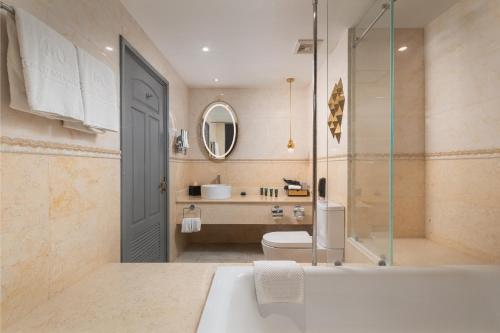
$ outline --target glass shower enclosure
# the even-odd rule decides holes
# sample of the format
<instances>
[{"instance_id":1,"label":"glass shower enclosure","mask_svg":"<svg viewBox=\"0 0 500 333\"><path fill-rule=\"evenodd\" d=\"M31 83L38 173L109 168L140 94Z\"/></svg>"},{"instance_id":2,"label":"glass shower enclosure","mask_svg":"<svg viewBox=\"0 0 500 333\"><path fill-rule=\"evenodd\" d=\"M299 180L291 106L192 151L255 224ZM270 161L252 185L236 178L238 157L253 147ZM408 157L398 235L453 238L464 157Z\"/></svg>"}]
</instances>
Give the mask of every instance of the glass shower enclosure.
<instances>
[{"instance_id":1,"label":"glass shower enclosure","mask_svg":"<svg viewBox=\"0 0 500 333\"><path fill-rule=\"evenodd\" d=\"M394 0L377 0L371 7L361 20L350 32L350 86L349 149L348 205L349 209L347 234L350 241L370 255L371 259L383 265L392 263L393 219L393 177L394 113L394 78Z\"/></svg>"}]
</instances>

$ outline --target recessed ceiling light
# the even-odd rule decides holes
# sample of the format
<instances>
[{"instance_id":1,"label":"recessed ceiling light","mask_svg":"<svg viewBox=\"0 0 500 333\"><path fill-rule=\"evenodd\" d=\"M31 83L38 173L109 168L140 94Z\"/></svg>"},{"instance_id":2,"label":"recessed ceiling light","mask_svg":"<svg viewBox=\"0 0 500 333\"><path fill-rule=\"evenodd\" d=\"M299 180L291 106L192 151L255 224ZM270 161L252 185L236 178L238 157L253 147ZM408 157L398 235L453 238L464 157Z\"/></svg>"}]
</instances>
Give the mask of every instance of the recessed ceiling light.
<instances>
[{"instance_id":1,"label":"recessed ceiling light","mask_svg":"<svg viewBox=\"0 0 500 333\"><path fill-rule=\"evenodd\" d=\"M105 49L108 51L113 51L114 49L114 48L110 46L106 46Z\"/></svg>"},{"instance_id":2,"label":"recessed ceiling light","mask_svg":"<svg viewBox=\"0 0 500 333\"><path fill-rule=\"evenodd\" d=\"M409 48L405 45L403 46L401 46L398 50L399 52L403 52L407 50Z\"/></svg>"},{"instance_id":3,"label":"recessed ceiling light","mask_svg":"<svg viewBox=\"0 0 500 333\"><path fill-rule=\"evenodd\" d=\"M209 52L210 50L211 49L207 46L203 46L205 47L202 47L202 51L205 52Z\"/></svg>"},{"instance_id":4,"label":"recessed ceiling light","mask_svg":"<svg viewBox=\"0 0 500 333\"><path fill-rule=\"evenodd\" d=\"M214 78L214 82L219 82L219 79L218 78Z\"/></svg>"}]
</instances>

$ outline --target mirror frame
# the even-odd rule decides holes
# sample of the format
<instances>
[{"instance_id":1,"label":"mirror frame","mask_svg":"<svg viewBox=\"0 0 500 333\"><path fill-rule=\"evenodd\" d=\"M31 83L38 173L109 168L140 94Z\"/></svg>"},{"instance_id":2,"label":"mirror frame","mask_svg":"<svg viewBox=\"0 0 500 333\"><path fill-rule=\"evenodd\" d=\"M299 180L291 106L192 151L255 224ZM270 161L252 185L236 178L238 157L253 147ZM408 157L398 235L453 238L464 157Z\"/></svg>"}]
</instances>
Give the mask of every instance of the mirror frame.
<instances>
[{"instance_id":1,"label":"mirror frame","mask_svg":"<svg viewBox=\"0 0 500 333\"><path fill-rule=\"evenodd\" d=\"M207 154L209 158L214 160L223 161L232 154L236 147L237 139L239 134L238 125L238 119L236 113L230 104L222 100L218 100L210 103L204 108L201 119L200 126L200 132L201 146L204 147L203 151ZM204 137L205 133L205 128L206 118L212 109L217 106L221 106L225 108L229 112L233 122L234 126L234 136L229 150L222 155L218 156L212 153L207 145Z\"/></svg>"}]
</instances>

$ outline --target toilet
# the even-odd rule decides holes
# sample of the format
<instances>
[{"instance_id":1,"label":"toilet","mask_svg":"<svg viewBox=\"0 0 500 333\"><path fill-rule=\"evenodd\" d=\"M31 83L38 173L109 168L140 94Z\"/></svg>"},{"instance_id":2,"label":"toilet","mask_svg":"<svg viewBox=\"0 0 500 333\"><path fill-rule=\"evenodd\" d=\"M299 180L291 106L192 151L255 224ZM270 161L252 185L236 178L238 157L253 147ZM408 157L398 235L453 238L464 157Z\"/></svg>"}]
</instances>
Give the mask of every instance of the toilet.
<instances>
[{"instance_id":1,"label":"toilet","mask_svg":"<svg viewBox=\"0 0 500 333\"><path fill-rule=\"evenodd\" d=\"M317 206L317 228L318 236L317 257L319 262L328 262L343 261L344 253L344 207L338 203L323 201L318 201ZM266 260L293 260L299 262L311 262L312 256L312 237L307 231L284 231L280 232L272 232L264 234L261 242L264 254Z\"/></svg>"}]
</instances>

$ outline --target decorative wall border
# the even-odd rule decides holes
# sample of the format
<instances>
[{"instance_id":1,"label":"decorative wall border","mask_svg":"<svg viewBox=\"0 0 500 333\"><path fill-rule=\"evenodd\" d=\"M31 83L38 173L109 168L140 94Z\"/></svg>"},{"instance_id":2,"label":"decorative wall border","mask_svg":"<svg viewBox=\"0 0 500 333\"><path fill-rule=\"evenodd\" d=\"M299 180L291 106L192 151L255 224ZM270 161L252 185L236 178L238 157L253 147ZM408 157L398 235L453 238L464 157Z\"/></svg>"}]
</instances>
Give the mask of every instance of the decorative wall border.
<instances>
[{"instance_id":1,"label":"decorative wall border","mask_svg":"<svg viewBox=\"0 0 500 333\"><path fill-rule=\"evenodd\" d=\"M282 159L278 158L274 159L229 159L221 161L217 161L205 159L201 159L179 158L173 157L169 159L170 162L191 163L209 163L213 164L226 163L312 163L312 159Z\"/></svg>"},{"instance_id":2,"label":"decorative wall border","mask_svg":"<svg viewBox=\"0 0 500 333\"><path fill-rule=\"evenodd\" d=\"M431 160L446 159L481 159L496 158L500 158L500 148L495 148L491 149L466 150L455 151L428 153L425 155L427 159Z\"/></svg>"},{"instance_id":3,"label":"decorative wall border","mask_svg":"<svg viewBox=\"0 0 500 333\"><path fill-rule=\"evenodd\" d=\"M104 148L87 146L53 142L19 138L13 138L1 135L0 140L1 147L0 151L4 153L21 153L30 154L53 155L75 156L84 157L106 158L113 159L121 159L121 152L118 150Z\"/></svg>"}]
</instances>

